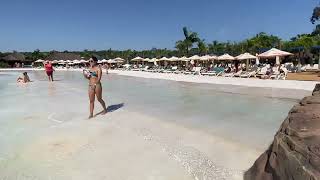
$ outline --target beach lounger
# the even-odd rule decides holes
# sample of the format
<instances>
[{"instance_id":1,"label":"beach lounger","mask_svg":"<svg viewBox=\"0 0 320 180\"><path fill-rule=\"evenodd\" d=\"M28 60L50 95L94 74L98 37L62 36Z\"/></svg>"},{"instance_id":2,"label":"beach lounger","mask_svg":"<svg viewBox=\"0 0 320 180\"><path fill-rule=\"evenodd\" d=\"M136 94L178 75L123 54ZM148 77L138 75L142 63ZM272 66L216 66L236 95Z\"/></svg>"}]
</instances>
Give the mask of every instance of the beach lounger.
<instances>
[{"instance_id":1,"label":"beach lounger","mask_svg":"<svg viewBox=\"0 0 320 180\"><path fill-rule=\"evenodd\" d=\"M239 70L236 74L235 72L232 77L240 77L243 73L241 69L240 72Z\"/></svg>"},{"instance_id":2,"label":"beach lounger","mask_svg":"<svg viewBox=\"0 0 320 180\"><path fill-rule=\"evenodd\" d=\"M233 77L234 75L234 73L222 73L221 76L224 77Z\"/></svg>"},{"instance_id":3,"label":"beach lounger","mask_svg":"<svg viewBox=\"0 0 320 180\"><path fill-rule=\"evenodd\" d=\"M201 73L202 75L217 76L222 75L224 72L224 68L217 67L215 68L211 71L205 72L206 73Z\"/></svg>"},{"instance_id":4,"label":"beach lounger","mask_svg":"<svg viewBox=\"0 0 320 180\"><path fill-rule=\"evenodd\" d=\"M201 71L202 67L195 67L195 71L194 71L193 75L201 75Z\"/></svg>"},{"instance_id":5,"label":"beach lounger","mask_svg":"<svg viewBox=\"0 0 320 180\"><path fill-rule=\"evenodd\" d=\"M245 74L241 74L240 77L241 78L248 78L253 77L258 73L255 71L251 71L253 72L246 72Z\"/></svg>"},{"instance_id":6,"label":"beach lounger","mask_svg":"<svg viewBox=\"0 0 320 180\"><path fill-rule=\"evenodd\" d=\"M214 76L223 76L221 75L225 74L224 69L219 72L216 72L218 73Z\"/></svg>"},{"instance_id":7,"label":"beach lounger","mask_svg":"<svg viewBox=\"0 0 320 180\"><path fill-rule=\"evenodd\" d=\"M187 75L194 74L195 70L195 67L193 67L191 71L185 71L184 74Z\"/></svg>"},{"instance_id":8,"label":"beach lounger","mask_svg":"<svg viewBox=\"0 0 320 180\"><path fill-rule=\"evenodd\" d=\"M215 76L217 75L216 71L208 71L200 74L203 74L201 75Z\"/></svg>"}]
</instances>

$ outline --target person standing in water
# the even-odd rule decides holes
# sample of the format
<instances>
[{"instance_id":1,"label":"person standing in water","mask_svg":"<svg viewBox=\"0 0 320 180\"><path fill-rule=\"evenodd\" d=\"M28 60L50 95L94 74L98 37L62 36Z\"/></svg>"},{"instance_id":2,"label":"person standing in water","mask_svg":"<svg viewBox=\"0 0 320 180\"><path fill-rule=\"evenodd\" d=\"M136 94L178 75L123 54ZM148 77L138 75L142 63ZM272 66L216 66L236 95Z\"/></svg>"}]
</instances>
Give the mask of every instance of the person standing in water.
<instances>
[{"instance_id":1,"label":"person standing in water","mask_svg":"<svg viewBox=\"0 0 320 180\"><path fill-rule=\"evenodd\" d=\"M48 61L47 60L44 64L45 70L48 77L49 81L54 81L53 78L53 72L54 70L52 64Z\"/></svg>"},{"instance_id":2,"label":"person standing in water","mask_svg":"<svg viewBox=\"0 0 320 180\"><path fill-rule=\"evenodd\" d=\"M90 67L89 71L87 70L83 70L83 76L89 80L89 88L88 92L90 103L90 112L89 119L92 118L93 118L94 104L95 100L95 96L96 96L98 101L99 101L103 108L103 110L101 114L105 114L107 113L107 109L104 101L102 98L102 87L101 83L102 71L101 67L97 64L98 60L96 57L92 56L89 61L91 67Z\"/></svg>"}]
</instances>

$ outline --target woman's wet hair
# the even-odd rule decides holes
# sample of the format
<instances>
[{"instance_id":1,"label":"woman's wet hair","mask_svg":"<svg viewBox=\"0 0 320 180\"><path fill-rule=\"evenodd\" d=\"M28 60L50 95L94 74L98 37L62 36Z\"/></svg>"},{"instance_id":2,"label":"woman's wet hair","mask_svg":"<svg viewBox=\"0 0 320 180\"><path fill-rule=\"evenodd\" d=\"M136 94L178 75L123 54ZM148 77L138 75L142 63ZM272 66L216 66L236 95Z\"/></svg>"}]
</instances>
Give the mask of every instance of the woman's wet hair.
<instances>
[{"instance_id":1,"label":"woman's wet hair","mask_svg":"<svg viewBox=\"0 0 320 180\"><path fill-rule=\"evenodd\" d=\"M27 72L23 72L23 75L27 75Z\"/></svg>"},{"instance_id":2,"label":"woman's wet hair","mask_svg":"<svg viewBox=\"0 0 320 180\"><path fill-rule=\"evenodd\" d=\"M93 56L91 56L91 59L96 62L98 61L97 57Z\"/></svg>"}]
</instances>

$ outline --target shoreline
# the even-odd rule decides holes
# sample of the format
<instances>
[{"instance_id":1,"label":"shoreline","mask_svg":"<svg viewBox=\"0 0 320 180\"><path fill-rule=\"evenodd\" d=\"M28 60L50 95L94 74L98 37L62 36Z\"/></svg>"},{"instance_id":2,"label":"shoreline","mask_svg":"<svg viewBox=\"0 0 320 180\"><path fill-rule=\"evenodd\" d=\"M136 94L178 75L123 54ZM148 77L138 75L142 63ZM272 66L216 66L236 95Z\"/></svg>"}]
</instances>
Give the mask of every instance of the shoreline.
<instances>
[{"instance_id":1,"label":"shoreline","mask_svg":"<svg viewBox=\"0 0 320 180\"><path fill-rule=\"evenodd\" d=\"M274 87L275 89L298 90L308 91L311 93L317 83L320 83L319 81L308 81L286 80L269 80L241 78L219 77L204 76L190 75L172 74L160 73L155 73L135 71L127 71L113 70L109 70L109 73L124 76L155 79L168 80L180 82L184 82L204 84L225 85L230 85L243 87L254 88L271 88L271 91ZM5 68L0 70L0 72L11 71L43 71L43 68L39 69L35 68ZM82 69L56 69L56 71L82 71ZM105 72L105 70L102 71Z\"/></svg>"}]
</instances>

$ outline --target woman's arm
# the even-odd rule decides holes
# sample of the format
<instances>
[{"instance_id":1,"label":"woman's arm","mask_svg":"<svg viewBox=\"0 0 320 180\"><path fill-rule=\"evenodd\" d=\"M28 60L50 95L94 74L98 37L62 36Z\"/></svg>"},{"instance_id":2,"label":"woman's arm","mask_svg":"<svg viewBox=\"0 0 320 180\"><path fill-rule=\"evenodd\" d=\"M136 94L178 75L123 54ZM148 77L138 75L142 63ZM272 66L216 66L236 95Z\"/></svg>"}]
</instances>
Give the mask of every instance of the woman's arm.
<instances>
[{"instance_id":1,"label":"woman's arm","mask_svg":"<svg viewBox=\"0 0 320 180\"><path fill-rule=\"evenodd\" d=\"M97 83L99 83L101 80L102 74L102 70L100 66L99 65L98 72L98 79Z\"/></svg>"},{"instance_id":2,"label":"woman's arm","mask_svg":"<svg viewBox=\"0 0 320 180\"><path fill-rule=\"evenodd\" d=\"M83 72L83 76L87 79L89 80L90 78L89 77L85 72L86 70L84 68Z\"/></svg>"},{"instance_id":3,"label":"woman's arm","mask_svg":"<svg viewBox=\"0 0 320 180\"><path fill-rule=\"evenodd\" d=\"M32 82L31 81L28 75L26 77L26 81L28 82Z\"/></svg>"}]
</instances>

